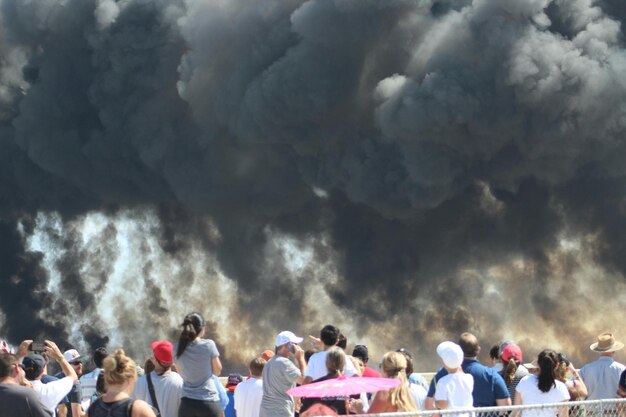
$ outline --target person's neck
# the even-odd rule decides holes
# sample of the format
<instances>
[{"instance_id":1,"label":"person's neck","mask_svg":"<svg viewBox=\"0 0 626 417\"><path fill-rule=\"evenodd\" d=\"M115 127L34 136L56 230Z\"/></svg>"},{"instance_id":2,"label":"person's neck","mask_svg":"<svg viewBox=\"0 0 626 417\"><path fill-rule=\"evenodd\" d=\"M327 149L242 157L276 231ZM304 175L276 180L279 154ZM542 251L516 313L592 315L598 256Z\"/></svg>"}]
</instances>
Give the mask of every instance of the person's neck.
<instances>
[{"instance_id":1,"label":"person's neck","mask_svg":"<svg viewBox=\"0 0 626 417\"><path fill-rule=\"evenodd\" d=\"M103 400L109 402L116 401L130 397L127 392L127 385L123 385L109 385L107 388L107 392L102 395Z\"/></svg>"},{"instance_id":2,"label":"person's neck","mask_svg":"<svg viewBox=\"0 0 626 417\"><path fill-rule=\"evenodd\" d=\"M5 377L0 379L0 384L13 385L19 385L19 382L14 378L10 376Z\"/></svg>"},{"instance_id":3,"label":"person's neck","mask_svg":"<svg viewBox=\"0 0 626 417\"><path fill-rule=\"evenodd\" d=\"M262 375L251 375L251 378L260 379L262 379Z\"/></svg>"},{"instance_id":4,"label":"person's neck","mask_svg":"<svg viewBox=\"0 0 626 417\"><path fill-rule=\"evenodd\" d=\"M477 360L477 356L470 357L466 356L462 359L465 361L466 360Z\"/></svg>"}]
</instances>

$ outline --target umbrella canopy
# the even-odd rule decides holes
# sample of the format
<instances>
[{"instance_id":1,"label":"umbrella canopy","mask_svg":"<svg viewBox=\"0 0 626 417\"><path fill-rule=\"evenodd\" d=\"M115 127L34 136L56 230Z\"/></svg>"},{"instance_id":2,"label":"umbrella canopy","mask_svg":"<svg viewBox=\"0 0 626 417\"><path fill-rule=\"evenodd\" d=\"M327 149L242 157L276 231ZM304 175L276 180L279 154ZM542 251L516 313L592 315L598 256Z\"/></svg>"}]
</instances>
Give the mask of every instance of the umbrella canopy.
<instances>
[{"instance_id":1,"label":"umbrella canopy","mask_svg":"<svg viewBox=\"0 0 626 417\"><path fill-rule=\"evenodd\" d=\"M363 393L369 393L388 390L396 387L401 384L401 380L386 378L354 377L339 376L341 377L312 383L293 388L287 391L287 394L299 397L313 397L315 398L348 396Z\"/></svg>"}]
</instances>

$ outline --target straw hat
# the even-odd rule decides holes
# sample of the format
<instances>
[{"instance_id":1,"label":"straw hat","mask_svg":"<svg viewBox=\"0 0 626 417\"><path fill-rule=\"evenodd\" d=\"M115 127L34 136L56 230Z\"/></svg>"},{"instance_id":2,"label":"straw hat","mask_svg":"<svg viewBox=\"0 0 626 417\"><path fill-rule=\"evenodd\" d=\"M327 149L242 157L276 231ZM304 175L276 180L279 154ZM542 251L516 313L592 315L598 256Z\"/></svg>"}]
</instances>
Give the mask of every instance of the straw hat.
<instances>
[{"instance_id":1,"label":"straw hat","mask_svg":"<svg viewBox=\"0 0 626 417\"><path fill-rule=\"evenodd\" d=\"M601 334L597 337L598 341L590 345L590 350L597 352L612 352L620 350L624 347L624 343L616 341L612 333L609 332Z\"/></svg>"}]
</instances>

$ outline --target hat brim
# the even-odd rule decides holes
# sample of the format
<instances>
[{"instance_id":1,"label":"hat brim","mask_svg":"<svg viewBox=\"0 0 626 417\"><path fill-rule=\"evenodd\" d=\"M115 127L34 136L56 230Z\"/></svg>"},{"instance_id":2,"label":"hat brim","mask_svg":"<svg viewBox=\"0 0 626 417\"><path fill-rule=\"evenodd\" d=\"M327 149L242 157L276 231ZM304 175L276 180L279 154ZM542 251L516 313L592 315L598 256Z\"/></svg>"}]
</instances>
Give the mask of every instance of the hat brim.
<instances>
[{"instance_id":1,"label":"hat brim","mask_svg":"<svg viewBox=\"0 0 626 417\"><path fill-rule=\"evenodd\" d=\"M530 363L524 363L523 366L528 369L537 369L539 368L538 364L534 361Z\"/></svg>"},{"instance_id":2,"label":"hat brim","mask_svg":"<svg viewBox=\"0 0 626 417\"><path fill-rule=\"evenodd\" d=\"M615 341L612 345L605 349L602 349L598 347L599 343L597 342L590 345L590 350L594 351L595 352L612 352L620 350L624 347L624 343L617 341Z\"/></svg>"}]
</instances>

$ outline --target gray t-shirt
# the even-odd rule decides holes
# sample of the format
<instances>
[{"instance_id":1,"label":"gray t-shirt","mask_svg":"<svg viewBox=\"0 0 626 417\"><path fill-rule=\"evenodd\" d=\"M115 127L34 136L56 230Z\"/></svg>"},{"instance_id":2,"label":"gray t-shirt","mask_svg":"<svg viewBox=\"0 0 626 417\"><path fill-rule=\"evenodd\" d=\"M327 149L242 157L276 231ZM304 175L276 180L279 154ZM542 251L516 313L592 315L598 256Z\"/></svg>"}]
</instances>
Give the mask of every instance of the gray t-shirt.
<instances>
[{"instance_id":1,"label":"gray t-shirt","mask_svg":"<svg viewBox=\"0 0 626 417\"><path fill-rule=\"evenodd\" d=\"M38 394L32 389L13 384L0 384L0 417L51 417L51 412L44 407Z\"/></svg>"},{"instance_id":2,"label":"gray t-shirt","mask_svg":"<svg viewBox=\"0 0 626 417\"><path fill-rule=\"evenodd\" d=\"M295 382L301 375L300 370L296 367L292 361L280 355L275 355L265 366L263 370L263 394L259 417L292 417L294 413L294 399L285 392L295 386Z\"/></svg>"},{"instance_id":3,"label":"gray t-shirt","mask_svg":"<svg viewBox=\"0 0 626 417\"><path fill-rule=\"evenodd\" d=\"M215 343L209 339L199 339L188 344L184 352L180 357L176 358L176 362L180 376L184 379L182 397L199 400L219 402L219 396L216 386L211 378L212 372L212 359L220 356ZM178 344L174 344L174 352L177 351Z\"/></svg>"}]
</instances>

